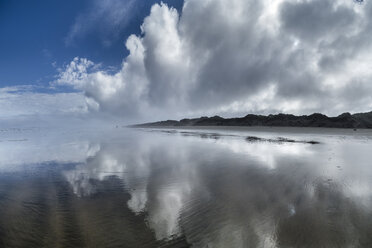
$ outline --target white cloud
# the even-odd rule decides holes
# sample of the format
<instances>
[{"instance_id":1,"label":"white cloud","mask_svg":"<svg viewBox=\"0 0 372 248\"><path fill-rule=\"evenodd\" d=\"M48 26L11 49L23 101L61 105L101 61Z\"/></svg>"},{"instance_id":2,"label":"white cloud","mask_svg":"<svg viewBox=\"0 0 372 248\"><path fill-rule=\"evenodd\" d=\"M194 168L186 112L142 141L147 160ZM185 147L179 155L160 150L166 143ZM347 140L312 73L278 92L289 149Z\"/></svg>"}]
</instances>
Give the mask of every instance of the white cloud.
<instances>
[{"instance_id":1,"label":"white cloud","mask_svg":"<svg viewBox=\"0 0 372 248\"><path fill-rule=\"evenodd\" d=\"M66 44L69 45L74 44L75 41L83 37L91 32L99 32L101 36L101 41L104 46L110 46L113 40L118 39L118 31L123 30L127 26L133 15L136 2L136 0L128 0L124 1L118 0L94 0L91 4L91 8L77 17L68 34L65 40Z\"/></svg>"},{"instance_id":2,"label":"white cloud","mask_svg":"<svg viewBox=\"0 0 372 248\"><path fill-rule=\"evenodd\" d=\"M371 44L367 41L372 36L371 4L355 5L343 0L335 1L326 0L298 1L271 1L235 0L231 1L217 0L202 1L196 0L185 0L181 14L164 4L155 4L141 26L142 36L130 36L126 43L129 55L124 61L121 69L114 74L99 68L89 71L94 66L93 62L77 57L65 68L61 71L57 84L67 84L83 91L100 111L126 117L154 119L200 114L226 114L231 115L250 112L259 113L287 112L300 114L318 111L333 114L346 111L369 111L372 107L372 90L368 83L372 78L368 71L370 59Z\"/></svg>"},{"instance_id":3,"label":"white cloud","mask_svg":"<svg viewBox=\"0 0 372 248\"><path fill-rule=\"evenodd\" d=\"M0 88L0 119L7 119L16 118L21 116L25 117L49 115L71 115L87 113L88 109L84 95L81 93L41 93L35 92L33 86L18 86L16 87L12 87Z\"/></svg>"}]
</instances>

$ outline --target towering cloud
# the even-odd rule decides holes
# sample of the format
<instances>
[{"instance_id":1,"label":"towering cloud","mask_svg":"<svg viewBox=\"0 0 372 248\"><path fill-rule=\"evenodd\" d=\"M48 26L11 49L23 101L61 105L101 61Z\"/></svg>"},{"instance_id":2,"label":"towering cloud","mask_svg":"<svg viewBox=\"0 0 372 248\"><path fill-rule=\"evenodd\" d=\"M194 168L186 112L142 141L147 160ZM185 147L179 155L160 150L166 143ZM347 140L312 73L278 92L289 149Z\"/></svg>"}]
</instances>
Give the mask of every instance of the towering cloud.
<instances>
[{"instance_id":1,"label":"towering cloud","mask_svg":"<svg viewBox=\"0 0 372 248\"><path fill-rule=\"evenodd\" d=\"M260 113L287 112L298 114L319 111L332 115L345 111L357 112L372 110L372 71L370 67L372 56L371 41L372 29L372 6L369 2L359 6L350 0L279 0L275 1L231 0L185 0L182 13L162 3L153 5L150 13L141 26L142 34L138 36L133 35L128 38L126 46L130 53L125 59L120 70L114 74L99 67L87 59L76 58L61 71L56 84L66 84L83 91L92 110L106 112L129 118L149 118L149 112L158 118L205 114L214 114L235 115L249 112Z\"/></svg>"}]
</instances>

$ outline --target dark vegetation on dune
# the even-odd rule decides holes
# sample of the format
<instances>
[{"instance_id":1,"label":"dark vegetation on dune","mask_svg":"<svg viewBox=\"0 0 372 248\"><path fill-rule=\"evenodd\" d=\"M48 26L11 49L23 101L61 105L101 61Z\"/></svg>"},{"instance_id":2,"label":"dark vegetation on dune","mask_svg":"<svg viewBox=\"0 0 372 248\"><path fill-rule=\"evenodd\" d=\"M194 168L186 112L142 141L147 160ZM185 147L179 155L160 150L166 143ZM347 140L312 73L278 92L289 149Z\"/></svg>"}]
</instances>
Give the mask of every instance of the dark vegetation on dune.
<instances>
[{"instance_id":1,"label":"dark vegetation on dune","mask_svg":"<svg viewBox=\"0 0 372 248\"><path fill-rule=\"evenodd\" d=\"M174 126L174 127L181 126L266 126L289 127L318 127L341 128L372 128L372 112L366 113L358 113L356 114L344 113L336 117L329 117L319 113L315 113L311 115L307 115L297 116L289 114L281 114L264 116L260 115L249 114L243 117L237 118L223 118L219 116L194 118L195 119L170 120L148 123L133 125L130 127L151 127Z\"/></svg>"}]
</instances>

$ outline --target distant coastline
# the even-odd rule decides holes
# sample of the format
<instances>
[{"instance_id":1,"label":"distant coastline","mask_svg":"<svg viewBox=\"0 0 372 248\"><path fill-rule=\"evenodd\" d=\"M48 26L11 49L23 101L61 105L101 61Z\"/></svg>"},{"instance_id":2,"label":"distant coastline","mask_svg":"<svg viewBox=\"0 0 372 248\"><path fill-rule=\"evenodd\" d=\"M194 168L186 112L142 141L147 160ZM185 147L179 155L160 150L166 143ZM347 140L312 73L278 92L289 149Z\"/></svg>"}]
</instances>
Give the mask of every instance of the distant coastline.
<instances>
[{"instance_id":1,"label":"distant coastline","mask_svg":"<svg viewBox=\"0 0 372 248\"><path fill-rule=\"evenodd\" d=\"M169 120L147 123L131 125L130 127L173 127L196 126L261 126L284 127L317 127L340 128L372 128L372 112L366 113L358 113L356 114L344 113L336 117L331 117L318 113L307 115L298 116L289 114L285 114L267 115L269 116L249 114L243 117L233 118L223 118L219 116L194 118L193 119Z\"/></svg>"}]
</instances>

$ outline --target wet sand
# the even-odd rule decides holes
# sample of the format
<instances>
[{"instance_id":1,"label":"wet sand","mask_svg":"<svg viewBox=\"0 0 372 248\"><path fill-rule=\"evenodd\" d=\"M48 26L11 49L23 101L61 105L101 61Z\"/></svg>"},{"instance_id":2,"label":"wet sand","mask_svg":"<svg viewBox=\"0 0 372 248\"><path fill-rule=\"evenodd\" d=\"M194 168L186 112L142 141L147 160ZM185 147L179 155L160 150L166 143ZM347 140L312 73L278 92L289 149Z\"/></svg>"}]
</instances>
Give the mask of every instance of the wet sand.
<instances>
[{"instance_id":1,"label":"wet sand","mask_svg":"<svg viewBox=\"0 0 372 248\"><path fill-rule=\"evenodd\" d=\"M5 136L0 144L2 151L0 161L0 247L372 247L372 155L370 151L372 143L372 134L367 131L316 129L244 129L227 130L215 128L191 130L157 129L123 129L107 130L98 134L96 130L81 132L76 130L44 134L25 133ZM12 165L6 155L16 158ZM27 140L20 142L11 142L6 140ZM316 141L316 144L301 141Z\"/></svg>"}]
</instances>

